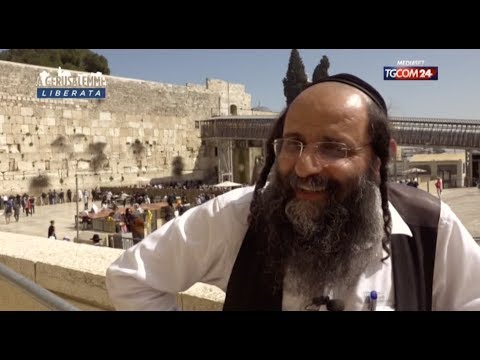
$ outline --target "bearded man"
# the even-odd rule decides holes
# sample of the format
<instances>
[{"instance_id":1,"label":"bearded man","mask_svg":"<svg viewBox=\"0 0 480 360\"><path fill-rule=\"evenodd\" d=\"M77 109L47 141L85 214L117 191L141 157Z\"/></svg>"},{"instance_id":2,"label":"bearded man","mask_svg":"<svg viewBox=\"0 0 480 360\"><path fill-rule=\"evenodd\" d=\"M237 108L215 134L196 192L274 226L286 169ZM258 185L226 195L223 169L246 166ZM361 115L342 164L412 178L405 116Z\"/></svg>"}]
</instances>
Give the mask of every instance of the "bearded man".
<instances>
[{"instance_id":1,"label":"bearded man","mask_svg":"<svg viewBox=\"0 0 480 360\"><path fill-rule=\"evenodd\" d=\"M480 310L480 286L472 274L480 273L480 248L446 203L418 189L392 184L387 181L387 165L395 144L390 133L387 108L381 95L368 83L350 74L339 74L324 78L308 87L288 106L275 123L268 141L265 165L255 186L234 190L192 209L166 224L135 246L129 249L108 268L107 275L107 289L116 308L122 310L171 310L177 308L176 294L199 282L215 285L227 292L223 310Z\"/></svg>"}]
</instances>

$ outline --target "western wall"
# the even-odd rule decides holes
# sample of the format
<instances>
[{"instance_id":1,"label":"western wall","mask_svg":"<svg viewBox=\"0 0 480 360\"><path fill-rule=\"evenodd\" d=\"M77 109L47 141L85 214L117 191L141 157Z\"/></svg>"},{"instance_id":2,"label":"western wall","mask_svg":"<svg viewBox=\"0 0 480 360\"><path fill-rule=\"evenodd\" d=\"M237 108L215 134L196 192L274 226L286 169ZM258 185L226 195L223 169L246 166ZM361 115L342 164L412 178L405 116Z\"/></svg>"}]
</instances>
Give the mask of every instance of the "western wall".
<instances>
[{"instance_id":1,"label":"western wall","mask_svg":"<svg viewBox=\"0 0 480 360\"><path fill-rule=\"evenodd\" d=\"M37 99L37 79L43 70L54 73L57 69L0 61L0 173L1 193L12 194L28 192L31 179L45 174L51 179L51 189L75 189L75 174L77 174L80 189L98 186L134 185L152 178L172 176L172 160L177 156L183 157L185 178L202 179L216 175L212 173L217 161L201 144L200 133L195 121L207 119L213 116L230 114L247 115L257 114L251 110L251 95L245 92L245 86L214 79L207 79L204 85L194 84L176 85L110 76L106 76L106 99Z\"/></svg>"}]
</instances>

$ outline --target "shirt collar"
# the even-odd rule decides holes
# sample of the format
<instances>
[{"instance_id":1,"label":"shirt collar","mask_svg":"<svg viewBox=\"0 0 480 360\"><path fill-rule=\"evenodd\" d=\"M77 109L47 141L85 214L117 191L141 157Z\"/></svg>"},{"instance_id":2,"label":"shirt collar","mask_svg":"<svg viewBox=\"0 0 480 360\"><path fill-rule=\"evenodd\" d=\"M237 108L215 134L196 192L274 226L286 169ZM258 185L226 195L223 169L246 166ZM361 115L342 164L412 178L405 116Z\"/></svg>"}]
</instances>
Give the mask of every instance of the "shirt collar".
<instances>
[{"instance_id":1,"label":"shirt collar","mask_svg":"<svg viewBox=\"0 0 480 360\"><path fill-rule=\"evenodd\" d=\"M413 235L410 229L391 202L389 202L389 208L391 216L392 222L392 234L401 234L413 237Z\"/></svg>"}]
</instances>

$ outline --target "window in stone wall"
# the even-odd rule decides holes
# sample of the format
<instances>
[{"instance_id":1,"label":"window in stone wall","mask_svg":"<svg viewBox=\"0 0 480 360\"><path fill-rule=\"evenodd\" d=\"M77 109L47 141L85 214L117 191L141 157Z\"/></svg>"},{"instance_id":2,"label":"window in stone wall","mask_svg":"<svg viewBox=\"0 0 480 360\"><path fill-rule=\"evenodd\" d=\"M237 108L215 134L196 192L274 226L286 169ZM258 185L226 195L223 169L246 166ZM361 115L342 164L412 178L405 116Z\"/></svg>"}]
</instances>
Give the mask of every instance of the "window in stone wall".
<instances>
[{"instance_id":1,"label":"window in stone wall","mask_svg":"<svg viewBox=\"0 0 480 360\"><path fill-rule=\"evenodd\" d=\"M231 106L230 104L230 115L237 115L237 106L232 104Z\"/></svg>"},{"instance_id":2,"label":"window in stone wall","mask_svg":"<svg viewBox=\"0 0 480 360\"><path fill-rule=\"evenodd\" d=\"M11 158L10 160L9 158L9 171L16 171L16 164L15 159Z\"/></svg>"},{"instance_id":3,"label":"window in stone wall","mask_svg":"<svg viewBox=\"0 0 480 360\"><path fill-rule=\"evenodd\" d=\"M214 150L214 156L217 157L218 157L218 147L215 147Z\"/></svg>"},{"instance_id":4,"label":"window in stone wall","mask_svg":"<svg viewBox=\"0 0 480 360\"><path fill-rule=\"evenodd\" d=\"M50 160L45 160L45 170L50 170Z\"/></svg>"}]
</instances>

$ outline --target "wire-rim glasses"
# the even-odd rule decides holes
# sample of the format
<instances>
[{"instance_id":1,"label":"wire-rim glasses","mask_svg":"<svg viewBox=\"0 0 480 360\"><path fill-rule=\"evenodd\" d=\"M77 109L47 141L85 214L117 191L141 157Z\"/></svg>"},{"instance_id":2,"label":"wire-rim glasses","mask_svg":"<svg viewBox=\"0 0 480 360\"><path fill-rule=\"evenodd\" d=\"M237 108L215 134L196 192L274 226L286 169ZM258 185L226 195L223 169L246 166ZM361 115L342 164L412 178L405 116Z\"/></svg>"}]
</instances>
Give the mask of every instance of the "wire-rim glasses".
<instances>
[{"instance_id":1,"label":"wire-rim glasses","mask_svg":"<svg viewBox=\"0 0 480 360\"><path fill-rule=\"evenodd\" d=\"M275 154L278 158L294 159L298 159L308 147L311 149L313 157L317 160L328 162L334 162L345 159L348 157L349 152L358 150L370 144L367 144L356 147L348 147L346 144L338 142L318 142L306 144L296 139L282 138L274 139L273 146Z\"/></svg>"}]
</instances>

